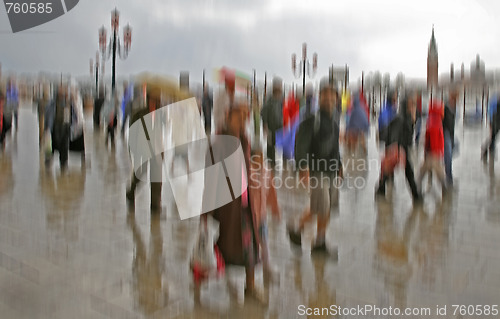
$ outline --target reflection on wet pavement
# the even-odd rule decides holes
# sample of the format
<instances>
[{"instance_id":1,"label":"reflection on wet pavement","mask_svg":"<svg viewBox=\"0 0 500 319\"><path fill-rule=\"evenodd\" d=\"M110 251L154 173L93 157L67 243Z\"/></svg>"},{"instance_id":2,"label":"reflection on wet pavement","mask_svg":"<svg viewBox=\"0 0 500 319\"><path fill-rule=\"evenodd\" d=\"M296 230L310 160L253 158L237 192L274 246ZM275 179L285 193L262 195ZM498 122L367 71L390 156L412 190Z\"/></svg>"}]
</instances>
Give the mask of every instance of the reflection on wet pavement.
<instances>
[{"instance_id":1,"label":"reflection on wet pavement","mask_svg":"<svg viewBox=\"0 0 500 319\"><path fill-rule=\"evenodd\" d=\"M105 147L103 134L94 132L89 121L86 130L86 163L82 166L79 155L70 155L68 171L61 174L57 160L48 170L43 166L43 154L39 151L37 119L30 106L25 104L20 110L20 130L8 138L5 151L0 154L0 313L2 318L307 318L299 313L299 307L353 307L368 305L383 307L429 307L434 312L428 318L438 317L435 313L436 305L494 305L500 303L500 185L494 164L483 164L479 157L479 144L487 136L487 129L456 127L462 153L454 161L454 169L459 185L455 192L442 198L436 181L426 193L423 206L413 206L402 171L397 172L391 194L384 200L375 200L374 189L380 171L376 164L365 169L345 169L349 178L361 177L367 182L360 189L345 187L341 191L339 213L333 219L327 231L327 246L338 251L338 257L310 252L307 244L314 236L315 228L306 229L302 249L290 245L285 224L295 222L309 203L305 190L280 188L277 197L284 217L280 222L269 219L269 246L271 262L279 273L277 280L265 282L260 266L256 271L256 284L265 286L269 294L269 305L263 305L254 300L244 300L243 288L245 275L242 267L228 267L225 278L215 279L202 285L199 301L195 301L189 260L198 227L197 218L180 221L169 183L163 183L162 214L151 215L149 209L149 187L138 187L134 208L126 205L125 190L129 182L131 169L126 143L120 138L114 150ZM379 153L372 133L367 156L369 163L378 163ZM358 154L345 154L344 159L360 159ZM421 150L412 154L414 159L423 157ZM456 318L448 308L448 314L439 318ZM228 289L228 283L237 289L236 295ZM325 313L313 318L329 318Z\"/></svg>"}]
</instances>

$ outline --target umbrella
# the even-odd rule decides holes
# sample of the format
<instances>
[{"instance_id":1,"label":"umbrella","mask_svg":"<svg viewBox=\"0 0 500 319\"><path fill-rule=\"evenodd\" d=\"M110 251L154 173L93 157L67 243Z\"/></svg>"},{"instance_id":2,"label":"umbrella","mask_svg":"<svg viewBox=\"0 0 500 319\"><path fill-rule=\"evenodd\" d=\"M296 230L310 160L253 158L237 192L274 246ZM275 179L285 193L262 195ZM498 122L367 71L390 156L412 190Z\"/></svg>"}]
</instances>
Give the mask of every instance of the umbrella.
<instances>
[{"instance_id":1,"label":"umbrella","mask_svg":"<svg viewBox=\"0 0 500 319\"><path fill-rule=\"evenodd\" d=\"M181 90L177 82L168 77L145 72L140 74L135 77L134 82L146 87L147 91L151 94L161 94L162 97L167 99L173 102L183 100L192 97L190 93L184 90Z\"/></svg>"}]
</instances>

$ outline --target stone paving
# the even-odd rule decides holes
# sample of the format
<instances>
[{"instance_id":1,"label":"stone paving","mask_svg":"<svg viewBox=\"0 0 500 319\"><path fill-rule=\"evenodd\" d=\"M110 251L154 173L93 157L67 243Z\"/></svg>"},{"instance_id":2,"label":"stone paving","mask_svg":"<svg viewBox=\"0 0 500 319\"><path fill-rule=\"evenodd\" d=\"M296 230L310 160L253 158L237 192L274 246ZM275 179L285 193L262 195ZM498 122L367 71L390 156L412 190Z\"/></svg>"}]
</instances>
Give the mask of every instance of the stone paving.
<instances>
[{"instance_id":1,"label":"stone paving","mask_svg":"<svg viewBox=\"0 0 500 319\"><path fill-rule=\"evenodd\" d=\"M305 190L280 188L277 196L284 216L281 221L269 220L269 244L271 261L280 276L265 285L270 300L266 306L244 296L244 268L228 267L225 277L202 285L200 301L194 302L192 279L188 264L198 225L198 218L180 221L168 183L164 183L162 213L152 216L149 211L149 187L139 187L134 210L126 205L125 194L131 171L126 145L120 137L114 150L105 147L103 133L94 133L89 120L86 129L87 163L82 167L79 156L70 155L69 170L62 175L56 160L50 170L45 169L38 143L37 119L28 102L20 108L20 130L8 139L5 151L0 154L0 318L306 318L299 307L360 306L430 308L431 314L420 318L500 318L496 316L461 315L453 312L452 305L500 305L500 184L498 163L484 164L480 161L480 145L487 135L487 128L479 126L463 128L459 119L456 132L461 151L454 161L454 171L459 187L443 199L437 181L426 193L423 205L413 206L402 172L397 172L392 190L386 200L375 200L374 190L379 174L378 160L379 154L373 129L369 140L368 159L375 162L365 172L346 170L348 176L362 176L366 181L365 188L341 190L339 211L332 220L327 232L327 245L332 250L338 249L338 256L311 253L308 244L315 231L314 227L306 229L302 249L291 245L286 232L286 224L295 222L309 203ZM264 285L261 267L256 270L256 285ZM333 318L374 318L371 314L332 317ZM448 307L446 315L436 315L436 305ZM413 157L422 160L421 148L414 152ZM237 291L236 295L228 290L227 280ZM344 154L344 161L358 156ZM325 314L311 318L330 317Z\"/></svg>"}]
</instances>

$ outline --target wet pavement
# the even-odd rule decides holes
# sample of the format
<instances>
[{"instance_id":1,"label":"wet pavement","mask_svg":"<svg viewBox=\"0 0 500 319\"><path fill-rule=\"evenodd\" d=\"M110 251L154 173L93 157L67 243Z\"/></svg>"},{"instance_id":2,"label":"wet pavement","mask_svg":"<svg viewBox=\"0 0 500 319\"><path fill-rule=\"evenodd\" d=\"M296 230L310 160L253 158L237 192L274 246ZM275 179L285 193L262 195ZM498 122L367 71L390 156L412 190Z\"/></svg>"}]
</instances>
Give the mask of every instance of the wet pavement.
<instances>
[{"instance_id":1,"label":"wet pavement","mask_svg":"<svg viewBox=\"0 0 500 319\"><path fill-rule=\"evenodd\" d=\"M385 200L375 200L374 190L379 174L378 160L379 154L373 130L369 140L368 159L370 164L366 171L356 165L346 168L347 176L362 177L366 183L359 189L345 186L340 193L339 213L334 215L327 232L327 246L339 255L311 253L308 244L316 231L307 227L302 248L290 245L285 225L296 222L308 204L308 195L301 189L279 189L278 198L283 216L282 221L269 220L269 245L271 262L279 274L275 280L264 284L270 300L266 306L244 296L244 268L228 266L226 277L202 285L200 301L195 303L189 261L198 228L198 218L181 221L176 210L171 188L164 182L160 215L151 215L149 209L149 187L144 185L138 189L134 210L126 205L125 190L130 181L131 166L126 144L120 137L114 150L104 145L104 134L94 132L88 120L86 127L86 161L83 166L79 155L70 154L68 171L61 174L57 159L49 170L44 167L43 154L39 151L37 118L28 102L20 107L19 131L9 138L4 152L0 153L0 318L307 318L298 307L355 307L369 305L404 308L431 308L431 314L422 318L496 318L500 317L453 313L453 305L500 305L500 182L498 162L483 164L480 160L480 145L488 135L485 127L463 127L459 120L456 133L460 146L460 153L454 160L454 172L459 187L443 199L437 181L426 191L423 205L414 207L401 170L396 173L393 190ZM256 268L256 285L264 285L262 267ZM447 304L447 315L437 316L436 309ZM374 315L367 315L333 316L339 318L370 318ZM344 163L355 161L358 155L344 156ZM227 282L237 291L229 293ZM422 152L415 151L414 157L422 158ZM326 313L312 318L327 318Z\"/></svg>"}]
</instances>

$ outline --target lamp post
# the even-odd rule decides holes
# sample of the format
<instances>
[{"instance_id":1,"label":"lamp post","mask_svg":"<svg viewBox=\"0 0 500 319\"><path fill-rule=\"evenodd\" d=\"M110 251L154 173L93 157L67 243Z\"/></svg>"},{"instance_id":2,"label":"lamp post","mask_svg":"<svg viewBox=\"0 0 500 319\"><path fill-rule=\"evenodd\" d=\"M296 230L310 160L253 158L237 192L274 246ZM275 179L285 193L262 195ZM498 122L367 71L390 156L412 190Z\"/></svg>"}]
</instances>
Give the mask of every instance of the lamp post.
<instances>
[{"instance_id":1,"label":"lamp post","mask_svg":"<svg viewBox=\"0 0 500 319\"><path fill-rule=\"evenodd\" d=\"M361 87L361 92L364 96L364 71L362 71Z\"/></svg>"},{"instance_id":2,"label":"lamp post","mask_svg":"<svg viewBox=\"0 0 500 319\"><path fill-rule=\"evenodd\" d=\"M119 11L115 8L111 13L111 25L112 35L110 38L108 51L106 52L107 44L106 46L107 38L106 30L103 25L99 30L99 47L101 51L103 58L103 62L111 57L112 57L112 93L115 89L116 61L117 54L122 59L126 59L130 50L131 44L132 34L132 30L129 24L124 28L123 35L123 46L121 45L119 35L118 37L119 21Z\"/></svg>"},{"instance_id":3,"label":"lamp post","mask_svg":"<svg viewBox=\"0 0 500 319\"><path fill-rule=\"evenodd\" d=\"M266 100L267 88L267 72L265 72L264 85L263 101L264 104Z\"/></svg>"},{"instance_id":4,"label":"lamp post","mask_svg":"<svg viewBox=\"0 0 500 319\"><path fill-rule=\"evenodd\" d=\"M313 54L312 69L309 61L307 58L307 44L303 42L302 51L302 57L300 65L297 71L296 54L292 54L292 69L293 73L296 78L300 78L302 75L303 85L303 96L305 96L305 85L306 73L311 79L315 76L317 68L317 54L315 53Z\"/></svg>"},{"instance_id":5,"label":"lamp post","mask_svg":"<svg viewBox=\"0 0 500 319\"><path fill-rule=\"evenodd\" d=\"M99 67L99 51L96 52L95 67L95 80L96 92L96 96L98 96L98 85Z\"/></svg>"},{"instance_id":6,"label":"lamp post","mask_svg":"<svg viewBox=\"0 0 500 319\"><path fill-rule=\"evenodd\" d=\"M98 90L99 68L99 51L97 51L96 54L95 74L96 78L95 77L96 87L96 95L98 95Z\"/></svg>"}]
</instances>

